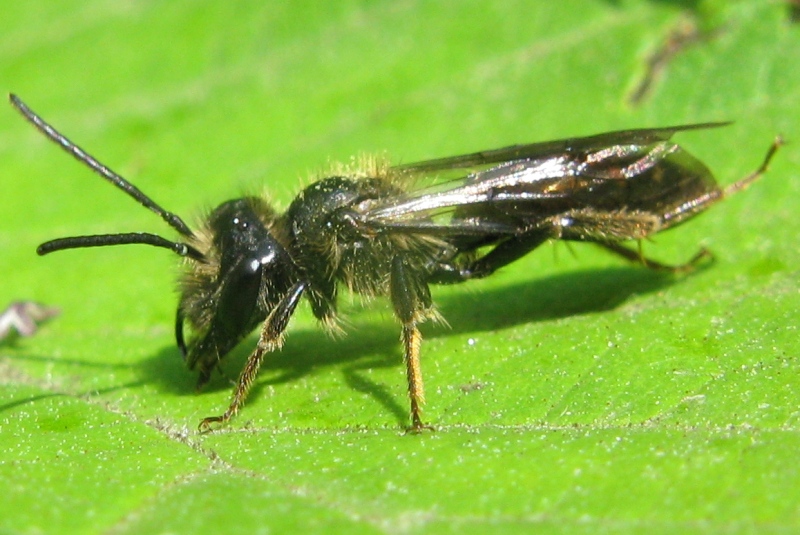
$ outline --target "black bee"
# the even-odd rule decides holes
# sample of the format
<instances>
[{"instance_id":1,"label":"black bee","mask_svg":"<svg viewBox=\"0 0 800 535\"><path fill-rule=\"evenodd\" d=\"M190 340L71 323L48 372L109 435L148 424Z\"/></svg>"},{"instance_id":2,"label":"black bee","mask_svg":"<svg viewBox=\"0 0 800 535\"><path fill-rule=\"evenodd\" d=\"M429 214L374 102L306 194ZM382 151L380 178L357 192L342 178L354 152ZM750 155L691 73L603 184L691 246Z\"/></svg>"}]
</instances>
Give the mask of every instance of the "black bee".
<instances>
[{"instance_id":1,"label":"black bee","mask_svg":"<svg viewBox=\"0 0 800 535\"><path fill-rule=\"evenodd\" d=\"M724 188L719 188L706 165L669 140L677 132L717 127L726 123L712 123L612 132L593 136L517 146L393 167L378 159L366 159L350 169L345 166L304 189L283 213L277 213L261 197L247 197L226 201L213 210L199 229L193 229L59 133L12 94L9 101L33 125L70 154L155 213L183 237L175 242L147 232L70 237L45 242L36 250L41 255L64 249L127 244L145 244L169 249L185 259L175 331L177 343L191 369L199 370L198 386L205 384L222 359L259 324L260 337L241 374L229 407L222 415L205 418L198 427L207 431L212 424L227 422L240 411L265 355L281 346L285 329L301 298L306 296L316 317L329 332L337 330L337 294L342 286L364 296L388 295L401 326L413 431L422 428L423 383L420 367L420 323L438 317L429 289L430 284L451 284L486 277L552 239L592 242L624 258L650 268L674 271L687 270L708 253L703 249L684 265L670 266L649 259L621 242L642 239L688 220L730 194L742 190L762 175L781 141L775 140L758 171ZM183 330L187 322L194 334L187 344Z\"/></svg>"}]
</instances>

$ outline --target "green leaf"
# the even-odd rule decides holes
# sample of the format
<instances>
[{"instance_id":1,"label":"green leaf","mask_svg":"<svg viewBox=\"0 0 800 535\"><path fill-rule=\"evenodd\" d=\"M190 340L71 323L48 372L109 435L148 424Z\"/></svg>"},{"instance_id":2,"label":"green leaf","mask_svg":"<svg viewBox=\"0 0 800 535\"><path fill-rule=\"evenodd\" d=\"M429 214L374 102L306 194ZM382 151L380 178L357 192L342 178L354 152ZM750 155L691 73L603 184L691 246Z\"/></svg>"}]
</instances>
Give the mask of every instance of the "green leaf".
<instances>
[{"instance_id":1,"label":"green leaf","mask_svg":"<svg viewBox=\"0 0 800 535\"><path fill-rule=\"evenodd\" d=\"M169 252L139 247L71 251L37 259L35 246L54 237L110 232L144 231L170 235L161 221L65 155L6 106L0 122L1 303L30 298L63 310L32 338L15 338L0 346L0 531L18 533L289 532L466 532L646 533L795 532L800 528L798 278L800 73L797 66L800 32L783 2L758 0L685 2L615 0L558 2L295 2L263 7L256 3L190 2L29 2L5 5L0 26L0 81L58 128L163 205L196 223L207 208L246 192L266 192L281 207L332 161L383 150L401 162L617 129L732 119L730 128L680 134L679 141L727 184L757 168L776 133L788 138L765 179L680 228L643 245L648 256L681 263L703 245L716 253L716 263L687 277L671 278L628 265L589 245L548 245L485 281L434 289L434 298L451 327L424 325L423 361L427 393L426 418L437 431L406 436L407 402L397 327L386 301L341 300L349 322L347 338L333 341L321 332L305 304L292 321L284 349L266 362L242 414L224 430L203 436L195 431L200 418L225 410L232 386L220 375L199 395L172 339L177 269ZM663 64L638 105L629 100L669 36L700 31ZM254 342L254 335L224 362L225 375L235 378Z\"/></svg>"}]
</instances>

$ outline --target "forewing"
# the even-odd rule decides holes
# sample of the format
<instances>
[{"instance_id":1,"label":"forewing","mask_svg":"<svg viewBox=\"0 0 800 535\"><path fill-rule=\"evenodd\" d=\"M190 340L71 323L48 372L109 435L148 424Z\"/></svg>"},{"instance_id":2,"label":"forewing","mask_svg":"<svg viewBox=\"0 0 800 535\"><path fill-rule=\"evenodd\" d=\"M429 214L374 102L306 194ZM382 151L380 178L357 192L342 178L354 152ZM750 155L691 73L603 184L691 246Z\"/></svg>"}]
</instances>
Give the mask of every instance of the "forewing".
<instances>
[{"instance_id":1,"label":"forewing","mask_svg":"<svg viewBox=\"0 0 800 535\"><path fill-rule=\"evenodd\" d=\"M592 152L615 145L646 145L669 140L676 132L720 127L729 125L729 122L711 122L659 128L626 130L597 134L592 136L572 138L520 145L514 145L503 148L406 164L398 165L394 169L407 173L420 173L425 174L437 171L482 167L515 160L547 158L561 153L578 152Z\"/></svg>"},{"instance_id":2,"label":"forewing","mask_svg":"<svg viewBox=\"0 0 800 535\"><path fill-rule=\"evenodd\" d=\"M723 122L665 128L622 131L581 138L518 146L425 162L394 168L399 172L435 174L439 171L496 165L368 207L362 214L362 221L373 228L449 235L498 236L518 233L544 219L573 210L588 208L598 211L638 210L661 215L693 195L698 195L717 188L710 172L699 160L668 140L677 131L722 126Z\"/></svg>"}]
</instances>

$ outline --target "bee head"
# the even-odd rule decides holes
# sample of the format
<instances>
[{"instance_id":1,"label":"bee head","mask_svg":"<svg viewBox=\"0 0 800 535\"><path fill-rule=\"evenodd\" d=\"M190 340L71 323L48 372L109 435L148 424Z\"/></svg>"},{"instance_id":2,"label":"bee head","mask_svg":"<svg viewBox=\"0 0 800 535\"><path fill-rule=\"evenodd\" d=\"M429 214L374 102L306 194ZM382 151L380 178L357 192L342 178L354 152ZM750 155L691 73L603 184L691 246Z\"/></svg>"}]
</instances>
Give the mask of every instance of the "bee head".
<instances>
[{"instance_id":1,"label":"bee head","mask_svg":"<svg viewBox=\"0 0 800 535\"><path fill-rule=\"evenodd\" d=\"M204 257L200 261L190 258L180 284L181 295L176 324L176 339L191 369L199 368L200 374L199 382L204 384L216 363L268 316L277 303L298 279L298 269L284 246L286 233L282 219L260 198L248 197L225 202L212 211L190 245ZM184 323L188 323L194 334L193 339L186 345L183 334Z\"/></svg>"},{"instance_id":2,"label":"bee head","mask_svg":"<svg viewBox=\"0 0 800 535\"><path fill-rule=\"evenodd\" d=\"M12 105L33 126L74 158L160 217L182 236L182 241L172 241L155 234L137 232L78 236L56 239L41 244L36 251L41 255L67 249L117 245L140 244L166 248L186 259L186 272L181 281L181 296L176 325L176 339L191 368L199 367L201 384L205 382L216 363L259 323L264 320L296 280L297 268L285 249L281 221L263 200L251 197L229 201L215 208L198 231L194 231L177 215L165 210L135 186L90 155L45 121L14 94L8 96ZM188 345L184 342L183 329L184 321L189 323L195 335Z\"/></svg>"}]
</instances>

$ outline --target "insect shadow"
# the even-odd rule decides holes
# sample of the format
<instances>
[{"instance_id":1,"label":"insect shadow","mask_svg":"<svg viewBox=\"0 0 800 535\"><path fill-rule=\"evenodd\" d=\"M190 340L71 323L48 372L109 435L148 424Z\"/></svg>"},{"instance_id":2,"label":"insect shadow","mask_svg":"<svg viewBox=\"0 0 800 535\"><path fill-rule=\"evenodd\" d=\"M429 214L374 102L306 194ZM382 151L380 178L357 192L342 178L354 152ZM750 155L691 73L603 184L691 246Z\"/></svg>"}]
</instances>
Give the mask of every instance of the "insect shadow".
<instances>
[{"instance_id":1,"label":"insect shadow","mask_svg":"<svg viewBox=\"0 0 800 535\"><path fill-rule=\"evenodd\" d=\"M681 279L672 274L630 266L583 270L490 288L476 282L470 292L440 292L436 297L438 307L448 324L425 324L426 340L479 332L489 332L515 326L613 310L633 296L655 292ZM383 323L393 321L388 309L384 321L373 321L365 325L356 320L350 324L347 336L335 340L314 325L294 332L286 345L263 363L260 378L252 389L253 398L258 398L265 387L289 383L310 375L317 369L333 366L340 367L348 387L371 398L389 412L402 424L408 417L404 393L394 384L383 384L370 380L363 370L392 367L398 369L398 385L401 381L402 354L397 351L396 333ZM175 346L168 346L141 363L142 381L174 395L195 395L197 391L193 375L188 373ZM238 346L225 361L220 373L216 373L202 391L209 392L229 389L257 337L252 335ZM509 313L509 304L513 304L513 313ZM543 354L536 358L550 358Z\"/></svg>"}]
</instances>

